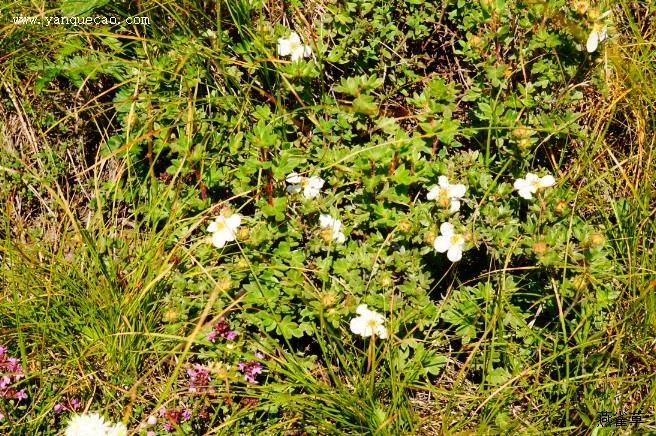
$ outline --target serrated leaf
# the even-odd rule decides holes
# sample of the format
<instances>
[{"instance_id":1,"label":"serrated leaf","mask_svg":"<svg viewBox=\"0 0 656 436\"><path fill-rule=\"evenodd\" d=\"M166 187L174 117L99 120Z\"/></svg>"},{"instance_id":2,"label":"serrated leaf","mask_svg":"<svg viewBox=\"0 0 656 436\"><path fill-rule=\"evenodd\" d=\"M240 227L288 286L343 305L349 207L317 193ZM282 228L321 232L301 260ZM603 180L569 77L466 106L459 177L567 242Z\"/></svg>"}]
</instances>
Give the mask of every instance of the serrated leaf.
<instances>
[{"instance_id":1,"label":"serrated leaf","mask_svg":"<svg viewBox=\"0 0 656 436\"><path fill-rule=\"evenodd\" d=\"M374 100L372 96L368 95L359 95L352 103L352 107L355 112L362 113L368 115L376 115L378 112L378 107Z\"/></svg>"}]
</instances>

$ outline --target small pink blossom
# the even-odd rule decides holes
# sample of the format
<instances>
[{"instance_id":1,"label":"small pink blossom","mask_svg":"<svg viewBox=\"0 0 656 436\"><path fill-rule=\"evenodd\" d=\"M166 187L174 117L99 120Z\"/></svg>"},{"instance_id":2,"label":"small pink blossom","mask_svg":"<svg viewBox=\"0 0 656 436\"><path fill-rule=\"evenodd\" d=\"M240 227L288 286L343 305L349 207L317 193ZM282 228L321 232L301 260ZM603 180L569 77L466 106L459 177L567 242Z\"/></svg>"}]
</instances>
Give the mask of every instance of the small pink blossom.
<instances>
[{"instance_id":1,"label":"small pink blossom","mask_svg":"<svg viewBox=\"0 0 656 436\"><path fill-rule=\"evenodd\" d=\"M71 409L74 411L77 411L80 407L81 403L79 399L77 398L73 398L70 402Z\"/></svg>"},{"instance_id":2,"label":"small pink blossom","mask_svg":"<svg viewBox=\"0 0 656 436\"><path fill-rule=\"evenodd\" d=\"M218 322L214 325L213 329L207 336L209 341L214 343L217 337L221 337L230 341L234 340L238 334L236 331L231 330L228 322L222 317L221 317Z\"/></svg>"},{"instance_id":3,"label":"small pink blossom","mask_svg":"<svg viewBox=\"0 0 656 436\"><path fill-rule=\"evenodd\" d=\"M4 398L21 400L27 398L24 390L17 390L11 385L14 383L24 378L23 370L17 358L13 357L7 357L7 348L3 346L0 346L0 373L4 374L0 378L0 398Z\"/></svg>"},{"instance_id":4,"label":"small pink blossom","mask_svg":"<svg viewBox=\"0 0 656 436\"><path fill-rule=\"evenodd\" d=\"M260 401L256 398L253 398L247 397L242 399L243 402L246 407L250 407L255 405Z\"/></svg>"},{"instance_id":5,"label":"small pink blossom","mask_svg":"<svg viewBox=\"0 0 656 436\"><path fill-rule=\"evenodd\" d=\"M203 365L199 364L193 364L191 367L187 368L187 374L189 377L189 391L193 393L198 392L206 391L210 386L210 382L209 371L207 367Z\"/></svg>"},{"instance_id":6,"label":"small pink blossom","mask_svg":"<svg viewBox=\"0 0 656 436\"><path fill-rule=\"evenodd\" d=\"M254 361L248 362L239 362L237 366L238 370L244 374L247 381L254 384L258 384L257 379L256 381L256 376L262 373L263 367L260 362Z\"/></svg>"}]
</instances>

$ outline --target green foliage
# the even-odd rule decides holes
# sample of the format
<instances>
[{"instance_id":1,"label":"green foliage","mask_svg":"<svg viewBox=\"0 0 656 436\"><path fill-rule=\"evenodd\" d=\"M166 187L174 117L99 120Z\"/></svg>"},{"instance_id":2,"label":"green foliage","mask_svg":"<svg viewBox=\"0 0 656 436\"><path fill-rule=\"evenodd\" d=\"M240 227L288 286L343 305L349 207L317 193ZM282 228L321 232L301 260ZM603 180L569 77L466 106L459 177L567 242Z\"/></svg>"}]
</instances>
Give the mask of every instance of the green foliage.
<instances>
[{"instance_id":1,"label":"green foliage","mask_svg":"<svg viewBox=\"0 0 656 436\"><path fill-rule=\"evenodd\" d=\"M30 383L69 385L65 394L45 393L54 403L69 395L84 396L136 427L163 407L170 412L157 415L183 433L217 432L302 431L324 434L410 434L443 430L506 432L528 425L515 416L537 405L530 431L588 429L603 404L571 404L596 382L587 376L611 368L616 357L598 348L613 329L634 274L620 247L626 228L642 227L652 199L635 206L609 195L611 208L591 208L593 183L581 176L574 144L597 145L587 108L599 69L584 42L600 11L593 7L582 13L566 2L375 0L265 2L261 1L112 3L65 0L54 11L63 15L149 16L154 25L48 29L48 45L39 30L14 29L1 44L14 53L2 78L33 92L33 101L19 105L3 94L2 105L26 112L46 147L35 154L12 149L0 157L2 194L61 217L55 228L62 242L44 241L37 229L25 240L10 210L3 217L8 276L2 280L13 292L0 307L12 346L20 346L24 360L39 354L43 367ZM348 326L362 303L383 316L389 338L360 338ZM49 412L23 409L10 412L25 430L62 427ZM462 259L454 263L433 245L444 235L443 224L450 222L463 243ZM209 222L238 213L242 221L226 244L212 243ZM532 198L522 198L515 184L529 173L555 175L555 186L534 188ZM296 60L278 54L278 41L294 32L313 53ZM449 194L428 195L444 179L467 188L455 209ZM237 338L207 339L221 318L228 320ZM209 386L189 387L196 365L210 369ZM72 170L60 161L69 146L80 148L79 169ZM247 361L265 366L255 381L245 378ZM28 2L15 2L5 10L37 15ZM73 383L78 371L94 381L80 388ZM315 177L323 180L318 195L307 195ZM427 405L416 404L426 391L437 398ZM177 410L193 410L193 419L180 419ZM323 225L328 216L341 222L340 228ZM54 97L71 105L45 103ZM63 358L60 372L49 368ZM81 129L89 135L72 142Z\"/></svg>"}]
</instances>

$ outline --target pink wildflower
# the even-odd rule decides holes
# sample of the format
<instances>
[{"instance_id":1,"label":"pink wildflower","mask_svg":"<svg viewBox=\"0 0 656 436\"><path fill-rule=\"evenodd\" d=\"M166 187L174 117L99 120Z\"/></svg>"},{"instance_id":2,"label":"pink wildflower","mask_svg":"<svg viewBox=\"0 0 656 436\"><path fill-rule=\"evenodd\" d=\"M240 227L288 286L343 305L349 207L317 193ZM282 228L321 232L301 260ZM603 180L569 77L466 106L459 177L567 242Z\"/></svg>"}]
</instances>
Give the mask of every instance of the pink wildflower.
<instances>
[{"instance_id":1,"label":"pink wildflower","mask_svg":"<svg viewBox=\"0 0 656 436\"><path fill-rule=\"evenodd\" d=\"M259 362L255 361L251 361L249 362L239 362L237 366L238 370L244 374L247 381L254 384L258 384L257 379L256 381L256 376L262 373L263 367Z\"/></svg>"},{"instance_id":2,"label":"pink wildflower","mask_svg":"<svg viewBox=\"0 0 656 436\"><path fill-rule=\"evenodd\" d=\"M206 366L199 364L193 364L191 367L187 368L187 374L189 377L189 391L193 393L207 390L210 386L209 370Z\"/></svg>"},{"instance_id":3,"label":"pink wildflower","mask_svg":"<svg viewBox=\"0 0 656 436\"><path fill-rule=\"evenodd\" d=\"M221 317L217 323L213 326L213 331L209 333L207 337L210 342L214 342L217 337L221 337L230 341L232 341L236 338L238 334L236 331L230 330L230 326L228 322L222 317Z\"/></svg>"}]
</instances>

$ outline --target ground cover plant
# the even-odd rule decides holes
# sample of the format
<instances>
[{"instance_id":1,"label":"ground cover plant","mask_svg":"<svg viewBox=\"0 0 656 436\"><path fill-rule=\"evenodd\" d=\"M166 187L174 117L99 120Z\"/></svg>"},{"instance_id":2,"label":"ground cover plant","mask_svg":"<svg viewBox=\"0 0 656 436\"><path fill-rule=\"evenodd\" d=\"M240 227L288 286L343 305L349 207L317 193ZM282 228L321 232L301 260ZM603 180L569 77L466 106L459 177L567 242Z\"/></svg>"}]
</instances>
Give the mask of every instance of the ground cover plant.
<instances>
[{"instance_id":1,"label":"ground cover plant","mask_svg":"<svg viewBox=\"0 0 656 436\"><path fill-rule=\"evenodd\" d=\"M656 5L649 2L526 1L328 0L41 1L11 0L0 5L0 193L4 207L0 215L0 429L5 434L123 435L188 434L585 434L648 433L656 430L653 387L656 316L655 183Z\"/></svg>"}]
</instances>

